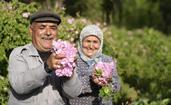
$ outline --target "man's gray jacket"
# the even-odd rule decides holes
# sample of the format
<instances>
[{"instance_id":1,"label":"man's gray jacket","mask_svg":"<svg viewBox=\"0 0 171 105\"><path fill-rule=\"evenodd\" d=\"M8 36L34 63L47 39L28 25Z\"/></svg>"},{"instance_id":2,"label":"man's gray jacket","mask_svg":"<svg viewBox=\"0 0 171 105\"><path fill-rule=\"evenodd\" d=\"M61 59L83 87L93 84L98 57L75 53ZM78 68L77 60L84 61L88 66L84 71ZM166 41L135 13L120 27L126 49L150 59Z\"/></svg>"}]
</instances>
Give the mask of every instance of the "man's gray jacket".
<instances>
[{"instance_id":1,"label":"man's gray jacket","mask_svg":"<svg viewBox=\"0 0 171 105\"><path fill-rule=\"evenodd\" d=\"M51 73L51 74L47 73L44 69L44 64L37 51L33 45L31 44L27 44L27 45L20 47L14 49L10 55L9 59L9 63L8 70L9 75L8 75L11 87L9 94L10 94L8 105L64 105L63 95L65 97L67 97L72 98L78 96L80 93L82 88L81 87L81 83L77 77L77 75L75 72L73 77L69 79L60 78L56 76L55 77L55 73Z\"/></svg>"}]
</instances>

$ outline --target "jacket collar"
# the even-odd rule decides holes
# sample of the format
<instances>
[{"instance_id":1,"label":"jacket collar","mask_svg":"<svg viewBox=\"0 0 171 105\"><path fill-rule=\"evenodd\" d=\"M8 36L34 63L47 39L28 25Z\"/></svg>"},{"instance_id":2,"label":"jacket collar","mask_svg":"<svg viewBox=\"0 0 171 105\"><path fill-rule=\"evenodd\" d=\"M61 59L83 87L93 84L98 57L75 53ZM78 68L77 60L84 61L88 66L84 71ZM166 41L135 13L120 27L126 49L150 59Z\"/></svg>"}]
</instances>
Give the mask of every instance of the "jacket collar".
<instances>
[{"instance_id":1,"label":"jacket collar","mask_svg":"<svg viewBox=\"0 0 171 105\"><path fill-rule=\"evenodd\" d=\"M29 56L37 56L38 58L39 55L37 50L32 43L25 45L25 47L23 47L29 51Z\"/></svg>"}]
</instances>

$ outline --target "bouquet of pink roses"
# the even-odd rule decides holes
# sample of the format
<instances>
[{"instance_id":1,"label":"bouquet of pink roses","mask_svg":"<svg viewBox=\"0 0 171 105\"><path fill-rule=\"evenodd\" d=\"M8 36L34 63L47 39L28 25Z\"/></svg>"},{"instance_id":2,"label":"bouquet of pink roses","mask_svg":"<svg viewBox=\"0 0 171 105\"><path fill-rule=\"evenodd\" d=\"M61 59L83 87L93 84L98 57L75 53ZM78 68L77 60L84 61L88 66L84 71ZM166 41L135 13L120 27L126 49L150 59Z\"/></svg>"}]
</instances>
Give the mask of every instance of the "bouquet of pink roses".
<instances>
[{"instance_id":1,"label":"bouquet of pink roses","mask_svg":"<svg viewBox=\"0 0 171 105\"><path fill-rule=\"evenodd\" d=\"M93 76L97 79L99 80L97 81L103 84L101 89L99 91L99 96L103 98L102 99L110 102L109 100L111 99L112 93L113 92L112 85L112 76L113 70L115 67L115 63L113 62L108 63L110 62L98 62L95 66L95 72L94 70Z\"/></svg>"},{"instance_id":2,"label":"bouquet of pink roses","mask_svg":"<svg viewBox=\"0 0 171 105\"><path fill-rule=\"evenodd\" d=\"M114 65L114 63L112 62L109 63L105 62L98 62L95 66L95 73L92 75L95 76L98 80L98 81L102 83L103 84L109 84L107 83L111 82L112 78L112 71L113 73L112 69Z\"/></svg>"},{"instance_id":3,"label":"bouquet of pink roses","mask_svg":"<svg viewBox=\"0 0 171 105\"><path fill-rule=\"evenodd\" d=\"M65 59L64 57L61 62L62 68L60 68L56 69L56 71L55 72L57 76L64 76L71 77L73 72L74 66L75 68L75 63L74 61L76 56L77 50L74 46L74 45L66 41L63 41L59 39L60 40L55 41L54 40L52 44L53 48L52 46L52 51L56 53L57 54L63 54L65 55Z\"/></svg>"}]
</instances>

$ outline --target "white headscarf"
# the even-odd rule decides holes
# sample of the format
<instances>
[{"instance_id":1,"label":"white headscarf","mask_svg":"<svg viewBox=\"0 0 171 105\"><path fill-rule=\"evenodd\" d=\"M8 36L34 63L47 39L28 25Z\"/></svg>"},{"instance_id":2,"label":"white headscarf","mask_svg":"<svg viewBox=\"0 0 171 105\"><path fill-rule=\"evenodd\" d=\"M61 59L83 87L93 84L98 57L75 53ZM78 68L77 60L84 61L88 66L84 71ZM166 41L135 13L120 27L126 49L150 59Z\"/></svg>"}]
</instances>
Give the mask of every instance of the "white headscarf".
<instances>
[{"instance_id":1,"label":"white headscarf","mask_svg":"<svg viewBox=\"0 0 171 105\"><path fill-rule=\"evenodd\" d=\"M102 55L103 39L103 33L102 31L98 26L94 25L87 25L87 26L83 28L80 34L80 37L78 45L78 51L81 58L83 60L89 64L89 65L93 65L100 60L100 56ZM94 55L90 58L88 57L83 53L82 46L83 39L88 36L91 36L89 35L93 35L97 37L100 41L100 47L96 54Z\"/></svg>"}]
</instances>

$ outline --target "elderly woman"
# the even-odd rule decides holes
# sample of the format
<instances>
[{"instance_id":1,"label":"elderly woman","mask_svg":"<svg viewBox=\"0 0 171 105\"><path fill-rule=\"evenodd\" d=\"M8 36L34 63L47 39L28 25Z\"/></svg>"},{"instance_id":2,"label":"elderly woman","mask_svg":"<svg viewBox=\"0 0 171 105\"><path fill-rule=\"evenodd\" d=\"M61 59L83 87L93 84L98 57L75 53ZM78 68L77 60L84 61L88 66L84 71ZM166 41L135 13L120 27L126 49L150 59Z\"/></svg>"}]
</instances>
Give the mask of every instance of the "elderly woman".
<instances>
[{"instance_id":1,"label":"elderly woman","mask_svg":"<svg viewBox=\"0 0 171 105\"><path fill-rule=\"evenodd\" d=\"M84 27L82 31L81 31L79 44L78 45L78 51L77 68L77 72L81 81L82 81L83 86L82 93L76 98L69 100L70 104L73 105L105 105L102 103L102 99L98 96L99 92L99 90L104 84L92 78L92 76L94 69L93 70L95 63L96 65L99 61L106 62L114 62L112 58L106 55L102 54L103 40L103 34L101 30L98 26L94 25L89 25L85 27ZM120 88L119 82L119 78L116 69L114 72L115 67L113 67L112 79L113 91L118 91Z\"/></svg>"}]
</instances>

